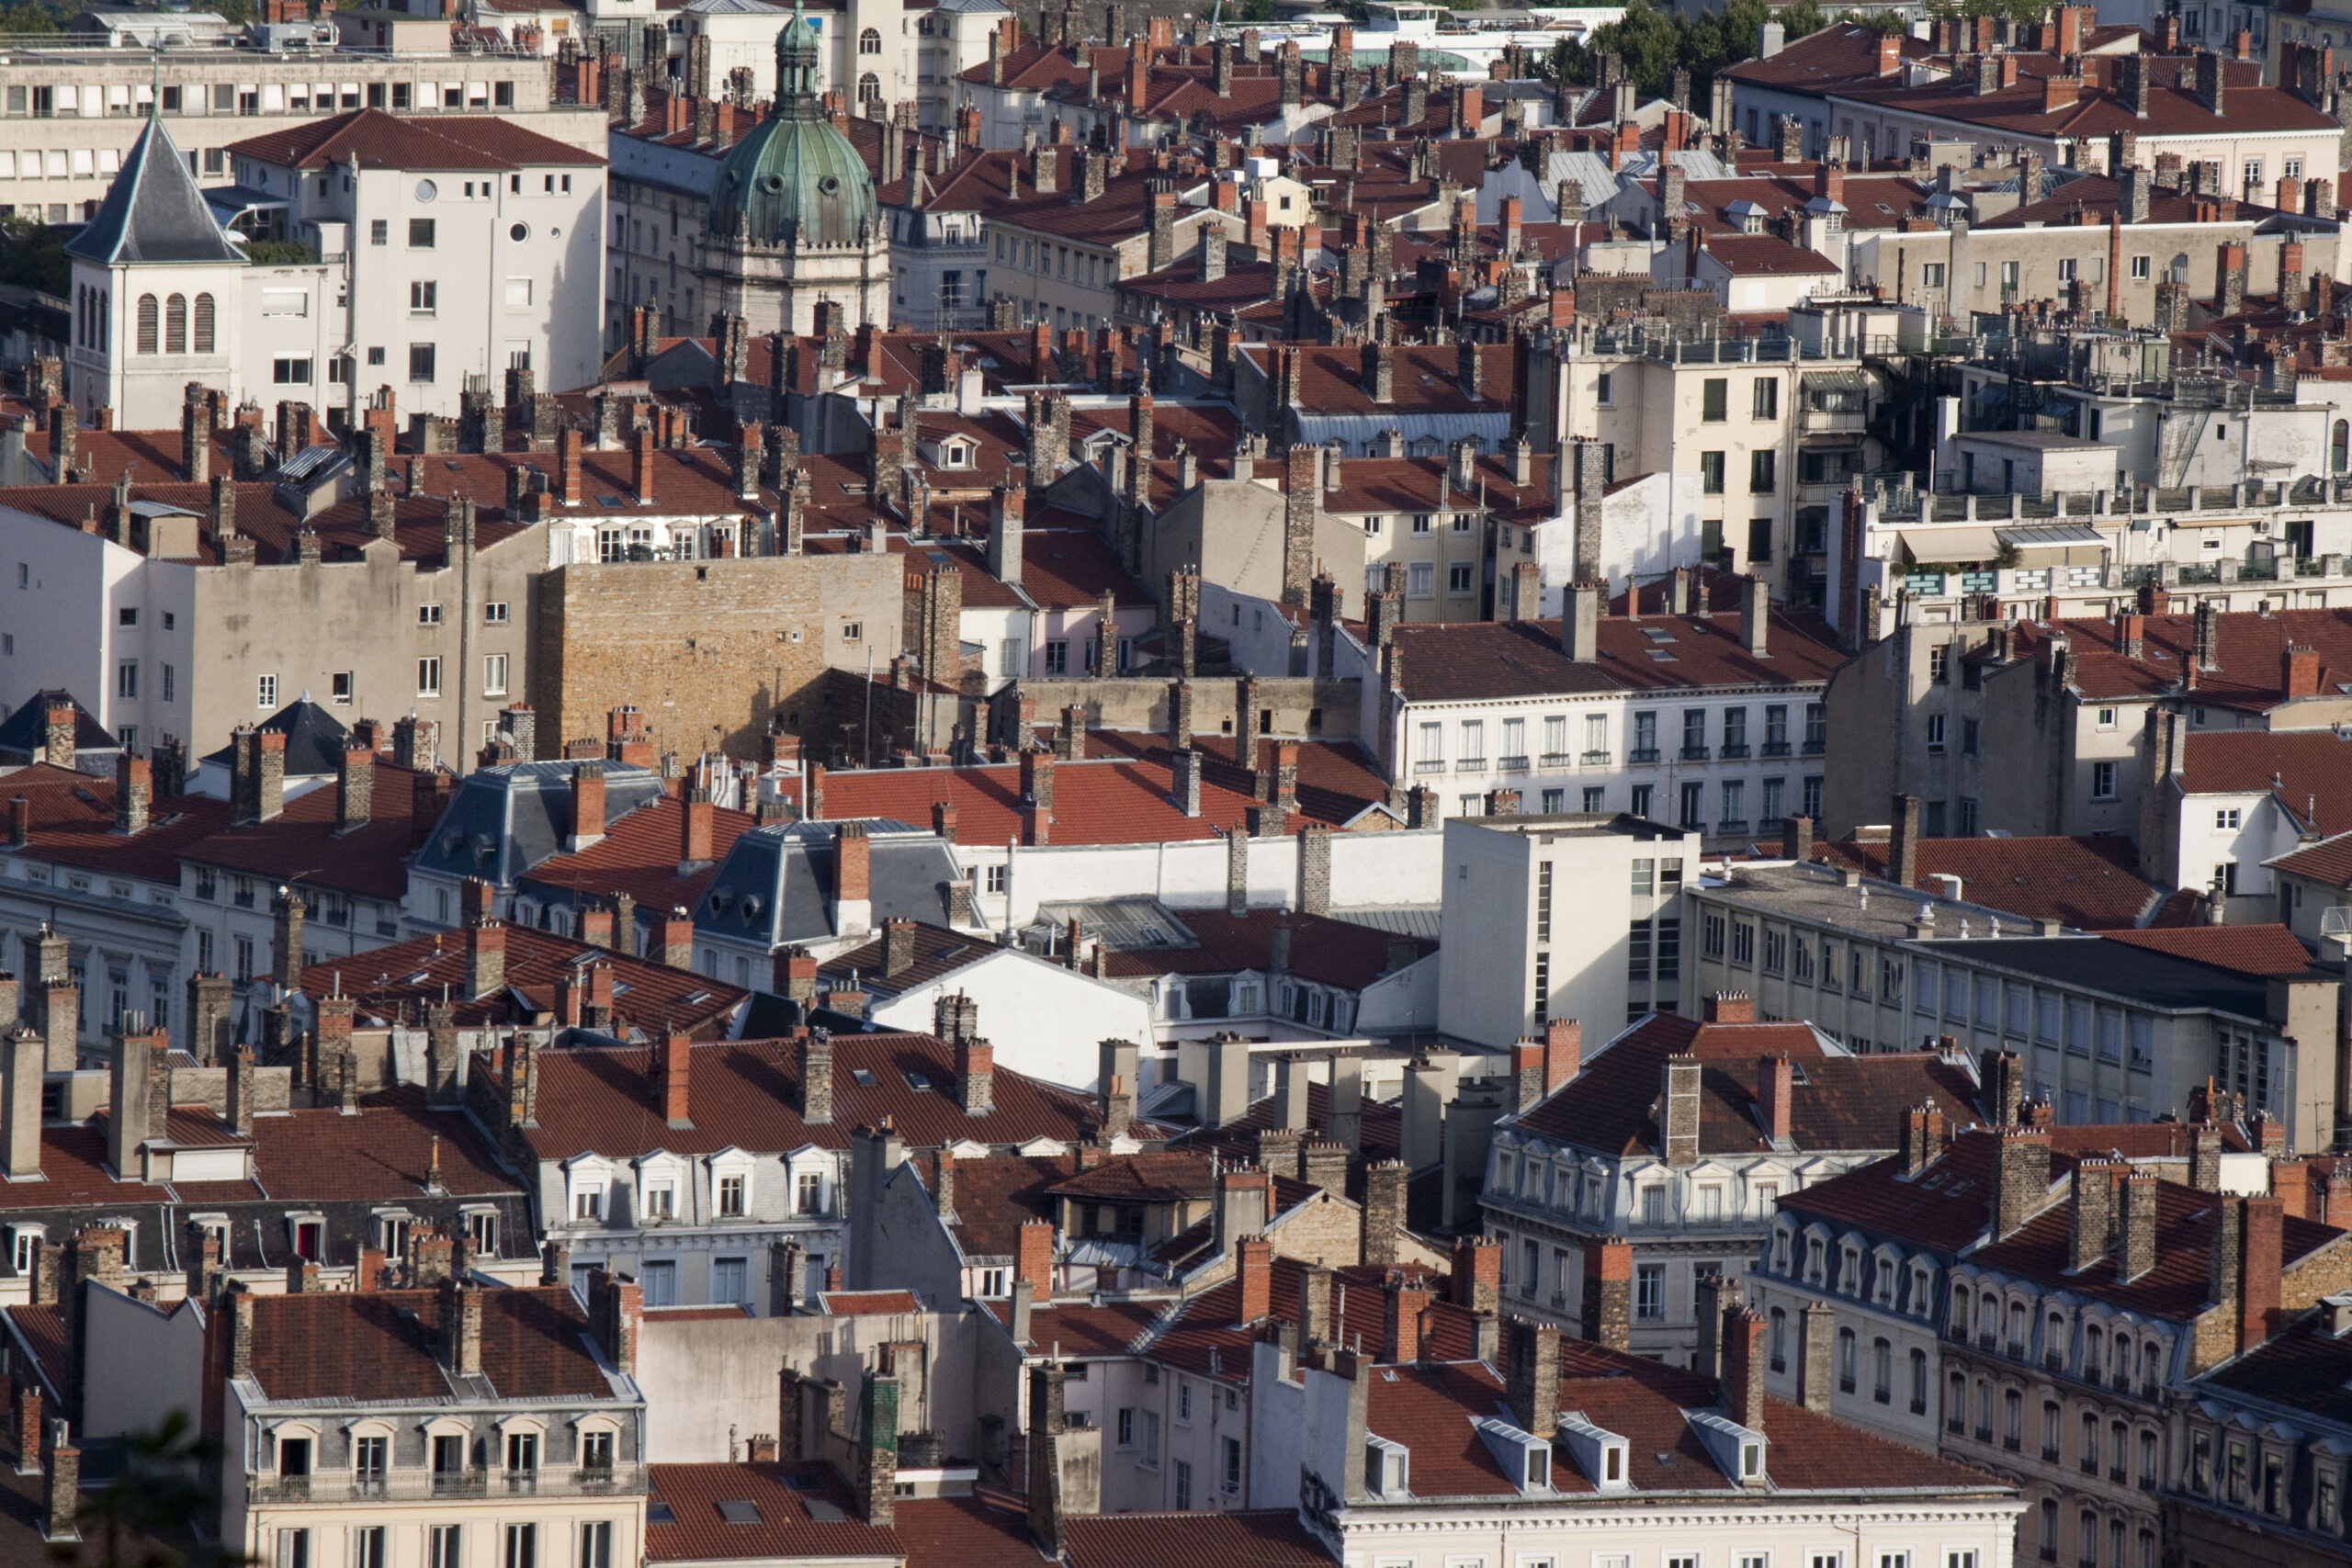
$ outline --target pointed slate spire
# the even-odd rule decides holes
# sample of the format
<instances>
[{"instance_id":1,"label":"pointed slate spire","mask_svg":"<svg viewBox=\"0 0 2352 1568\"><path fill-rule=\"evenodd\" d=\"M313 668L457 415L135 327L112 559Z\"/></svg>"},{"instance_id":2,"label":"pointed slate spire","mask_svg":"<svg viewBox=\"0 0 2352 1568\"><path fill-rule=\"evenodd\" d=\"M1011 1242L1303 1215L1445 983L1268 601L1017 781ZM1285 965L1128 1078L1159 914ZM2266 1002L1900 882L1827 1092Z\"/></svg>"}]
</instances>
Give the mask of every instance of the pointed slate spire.
<instances>
[{"instance_id":1,"label":"pointed slate spire","mask_svg":"<svg viewBox=\"0 0 2352 1568\"><path fill-rule=\"evenodd\" d=\"M97 214L64 248L69 255L101 265L169 264L244 265L245 258L225 235L198 188L185 156L171 139L160 118L153 112L110 186Z\"/></svg>"}]
</instances>

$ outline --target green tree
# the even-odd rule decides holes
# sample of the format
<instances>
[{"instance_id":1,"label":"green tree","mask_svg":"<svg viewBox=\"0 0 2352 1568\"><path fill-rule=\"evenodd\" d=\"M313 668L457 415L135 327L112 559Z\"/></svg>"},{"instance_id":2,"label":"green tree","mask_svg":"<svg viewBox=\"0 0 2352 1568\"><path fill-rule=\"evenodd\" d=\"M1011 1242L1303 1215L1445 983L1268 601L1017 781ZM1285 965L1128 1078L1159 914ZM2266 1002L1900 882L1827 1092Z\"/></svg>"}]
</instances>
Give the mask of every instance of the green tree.
<instances>
[{"instance_id":1,"label":"green tree","mask_svg":"<svg viewBox=\"0 0 2352 1568\"><path fill-rule=\"evenodd\" d=\"M165 1544L165 1536L184 1536L193 1526L218 1521L220 1500L218 1489L202 1479L213 1471L221 1453L221 1444L197 1432L186 1412L175 1410L155 1427L128 1435L121 1467L105 1486L85 1496L75 1515L82 1541L53 1546L52 1552L62 1562L84 1562L86 1549L95 1543L105 1568L227 1568L254 1561L225 1542L188 1549Z\"/></svg>"},{"instance_id":2,"label":"green tree","mask_svg":"<svg viewBox=\"0 0 2352 1568\"><path fill-rule=\"evenodd\" d=\"M62 299L70 289L71 265L63 251L65 231L47 228L32 218L0 219L0 282L36 288Z\"/></svg>"}]
</instances>

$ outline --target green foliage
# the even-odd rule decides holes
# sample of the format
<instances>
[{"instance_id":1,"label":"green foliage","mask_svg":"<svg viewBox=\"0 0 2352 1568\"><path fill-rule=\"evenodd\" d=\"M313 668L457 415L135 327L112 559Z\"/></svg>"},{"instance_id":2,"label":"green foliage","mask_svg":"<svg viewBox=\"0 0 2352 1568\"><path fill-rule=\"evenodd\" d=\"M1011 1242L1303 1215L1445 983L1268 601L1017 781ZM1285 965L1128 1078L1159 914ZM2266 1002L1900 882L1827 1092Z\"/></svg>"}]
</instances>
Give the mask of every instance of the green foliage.
<instances>
[{"instance_id":1,"label":"green foliage","mask_svg":"<svg viewBox=\"0 0 2352 1568\"><path fill-rule=\"evenodd\" d=\"M2049 13L2049 6L2030 0L1929 0L1925 9L1928 17L1935 20L1968 18L1978 17L2006 17L2018 25L2039 24Z\"/></svg>"},{"instance_id":2,"label":"green foliage","mask_svg":"<svg viewBox=\"0 0 2352 1568\"><path fill-rule=\"evenodd\" d=\"M1596 56L1613 51L1622 58L1626 73L1647 96L1667 93L1677 68L1689 70L1693 106L1704 107L1716 72L1755 56L1763 23L1779 20L1791 42L1826 26L1819 6L1811 0L1776 8L1764 0L1732 0L1720 11L1692 15L1662 11L1647 0L1630 0L1622 19L1595 30L1589 43L1561 40L1540 68L1546 78L1576 84L1592 82Z\"/></svg>"},{"instance_id":3,"label":"green foliage","mask_svg":"<svg viewBox=\"0 0 2352 1568\"><path fill-rule=\"evenodd\" d=\"M310 243L302 242L263 240L247 240L243 246L248 261L255 265L298 265L312 264L320 259L315 247Z\"/></svg>"},{"instance_id":4,"label":"green foliage","mask_svg":"<svg viewBox=\"0 0 2352 1568\"><path fill-rule=\"evenodd\" d=\"M198 1433L185 1412L175 1410L155 1427L131 1433L126 1438L122 1466L107 1485L86 1495L75 1514L82 1543L62 1543L51 1550L61 1562L85 1561L86 1548L95 1543L107 1568L223 1568L254 1561L235 1549L220 1544L189 1551L165 1544L163 1537L181 1535L196 1524L216 1529L220 1501L218 1490L202 1478L218 1464L222 1445Z\"/></svg>"},{"instance_id":5,"label":"green foliage","mask_svg":"<svg viewBox=\"0 0 2352 1568\"><path fill-rule=\"evenodd\" d=\"M62 22L58 12L38 0L27 0L21 4L0 6L0 34L46 34L61 30Z\"/></svg>"},{"instance_id":6,"label":"green foliage","mask_svg":"<svg viewBox=\"0 0 2352 1568\"><path fill-rule=\"evenodd\" d=\"M1257 23L1270 22L1275 19L1276 13L1272 0L1244 0L1239 8L1239 21Z\"/></svg>"},{"instance_id":7,"label":"green foliage","mask_svg":"<svg viewBox=\"0 0 2352 1568\"><path fill-rule=\"evenodd\" d=\"M66 231L48 228L32 219L16 218L0 221L0 282L36 288L58 298L65 298L70 290L71 265L62 250Z\"/></svg>"}]
</instances>

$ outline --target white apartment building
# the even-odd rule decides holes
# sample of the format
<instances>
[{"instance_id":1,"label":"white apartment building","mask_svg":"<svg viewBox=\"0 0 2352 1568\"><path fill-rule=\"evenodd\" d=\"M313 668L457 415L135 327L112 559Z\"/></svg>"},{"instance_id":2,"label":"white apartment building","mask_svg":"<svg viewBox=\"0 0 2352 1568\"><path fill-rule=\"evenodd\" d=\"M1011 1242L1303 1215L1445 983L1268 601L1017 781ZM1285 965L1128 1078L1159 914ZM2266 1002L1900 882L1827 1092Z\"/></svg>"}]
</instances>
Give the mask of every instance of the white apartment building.
<instances>
[{"instance_id":1,"label":"white apartment building","mask_svg":"<svg viewBox=\"0 0 2352 1568\"><path fill-rule=\"evenodd\" d=\"M1905 1050L1949 1035L1967 1050L2014 1049L2024 1063L2030 1096L2051 1102L2062 1124L2137 1122L2187 1111L2196 1092L2210 1082L2245 1094L2247 1107L2286 1121L2291 1147L2314 1150L2331 1145L2335 1133L2335 1016L2339 980L2331 971L2258 976L2199 960L2192 932L2177 953L2060 930L2057 920L2029 920L1976 904L1927 895L1823 866L1758 863L1686 888L1687 917L1696 932L1685 970L1697 995L1735 988L1753 993L1759 1016L1805 1020L1856 1054Z\"/></svg>"},{"instance_id":2,"label":"white apartment building","mask_svg":"<svg viewBox=\"0 0 2352 1568\"><path fill-rule=\"evenodd\" d=\"M1623 812L1734 843L1790 814L1818 812L1827 728L1822 693L1843 656L1811 615L1766 612L1761 581L1747 581L1744 611L1640 616L1599 615L1597 588L1571 607L1566 647L1561 619L1398 626L1389 635L1394 659L1386 682L1367 680L1363 734L1379 738L1393 783L1428 786L1445 817L1481 814L1496 791L1517 792L1517 808L1547 814Z\"/></svg>"},{"instance_id":3,"label":"white apartment building","mask_svg":"<svg viewBox=\"0 0 2352 1568\"><path fill-rule=\"evenodd\" d=\"M360 387L395 386L403 408L456 417L467 379L526 366L548 387L586 385L599 369L604 178L599 157L492 118L450 118L430 126L367 109L232 145L236 224L243 242L291 242L310 254L288 265L252 261L218 226L161 118L151 118L96 219L73 241L74 318L68 390L86 417L107 406L119 428L168 428L178 417L187 383L198 379L238 400L286 398L353 411Z\"/></svg>"},{"instance_id":4,"label":"white apartment building","mask_svg":"<svg viewBox=\"0 0 2352 1568\"><path fill-rule=\"evenodd\" d=\"M1653 1010L1674 1011L1679 1005L1681 951L1680 894L1686 874L1698 874L1699 835L1623 815L1454 816L1443 822L1442 929L1447 947L1440 971L1439 1028L1445 1035L1500 1050L1562 1020L1586 1024L1604 1034Z\"/></svg>"},{"instance_id":5,"label":"white apartment building","mask_svg":"<svg viewBox=\"0 0 2352 1568\"><path fill-rule=\"evenodd\" d=\"M91 218L157 102L194 174L209 186L231 178L229 145L273 131L288 130L334 114L368 107L402 114L497 115L582 151L601 150L606 118L600 107L558 103L546 64L518 54L493 51L454 53L445 21L435 40L403 32L396 46L339 47L332 32L302 48L172 46L160 52L58 35L31 49L10 48L6 83L0 87L0 213L59 225Z\"/></svg>"},{"instance_id":6,"label":"white apartment building","mask_svg":"<svg viewBox=\"0 0 2352 1568\"><path fill-rule=\"evenodd\" d=\"M1670 562L1769 575L1794 603L1812 602L1826 570L1827 505L1853 474L1883 468L1883 449L1866 432L1870 407L1882 394L1880 381L1864 365L1863 350L1893 341L1904 328L1904 312L1866 300L1815 299L1790 308L1787 340L1685 339L1581 325L1555 348L1532 354L1522 370L1523 426L1539 450L1559 451L1573 437L1603 443L1607 481L1670 473L1679 488L1686 476L1697 479L1699 538L1697 556Z\"/></svg>"}]
</instances>

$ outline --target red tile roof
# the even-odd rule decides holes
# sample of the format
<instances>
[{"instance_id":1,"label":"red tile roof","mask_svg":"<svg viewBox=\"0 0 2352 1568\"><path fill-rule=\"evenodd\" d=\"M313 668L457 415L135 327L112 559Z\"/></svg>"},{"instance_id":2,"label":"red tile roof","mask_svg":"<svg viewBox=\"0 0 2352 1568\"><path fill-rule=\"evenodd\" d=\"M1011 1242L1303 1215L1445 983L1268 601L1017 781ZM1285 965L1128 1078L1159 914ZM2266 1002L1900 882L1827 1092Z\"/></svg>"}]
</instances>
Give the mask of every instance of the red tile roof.
<instances>
[{"instance_id":1,"label":"red tile roof","mask_svg":"<svg viewBox=\"0 0 2352 1568\"><path fill-rule=\"evenodd\" d=\"M1917 889L1940 893L1939 875L1958 875L1962 881L1962 896L1969 901L2031 919L2054 919L2081 931L2129 931L2154 913L2164 894L2137 873L2137 844L2127 835L2107 834L2084 836L1932 838L1917 840ZM1886 874L1890 845L1883 836L1849 839L1815 844L1815 861L1853 866L1876 878Z\"/></svg>"},{"instance_id":2,"label":"red tile roof","mask_svg":"<svg viewBox=\"0 0 2352 1568\"><path fill-rule=\"evenodd\" d=\"M2352 829L2352 739L2331 729L2286 732L2249 729L2192 733L2185 739L2185 766L2177 780L2184 795L2269 795L2298 827L2326 836Z\"/></svg>"},{"instance_id":3,"label":"red tile roof","mask_svg":"<svg viewBox=\"0 0 2352 1568\"><path fill-rule=\"evenodd\" d=\"M1970 1260L1985 1268L2051 1282L2120 1308L2183 1322L2203 1314L2209 1304L2213 1195L2168 1181L2159 1181L2155 1268L2130 1283L2117 1283L2111 1271L2069 1272L2070 1216L2064 1181L2077 1157L2054 1146L2052 1158L2052 1201L2009 1237L1973 1248ZM1887 1236L1951 1252L1969 1247L1987 1230L1993 1192L1994 1136L1984 1130L1965 1131L1916 1179L1902 1177L1899 1160L1886 1159L1806 1187L1781 1199L1781 1208L1803 1223L1815 1217L1855 1224ZM2284 1221L2281 1266L2290 1267L2323 1247L2340 1244L2345 1233L2291 1216Z\"/></svg>"},{"instance_id":4,"label":"red tile roof","mask_svg":"<svg viewBox=\"0 0 2352 1568\"><path fill-rule=\"evenodd\" d=\"M1025 1509L977 1496L900 1499L895 1506L892 1529L906 1549L908 1568L1038 1568L1045 1560L1029 1537Z\"/></svg>"},{"instance_id":5,"label":"red tile roof","mask_svg":"<svg viewBox=\"0 0 2352 1568\"><path fill-rule=\"evenodd\" d=\"M1059 1205L1049 1194L1049 1188L1077 1169L1075 1155L1038 1156L994 1154L984 1159L959 1158L956 1165L956 1217L950 1227L965 1258L1014 1258L1020 1224L1035 1220L1055 1220ZM926 1170L926 1182L935 1194L936 1177Z\"/></svg>"},{"instance_id":6,"label":"red tile roof","mask_svg":"<svg viewBox=\"0 0 2352 1568\"><path fill-rule=\"evenodd\" d=\"M1186 1568L1193 1564L1214 1562L1249 1568L1331 1568L1333 1558L1300 1522L1295 1509L1238 1511L1201 1510L1182 1513L1097 1515L1070 1517L1067 1527L1067 1560L1071 1568Z\"/></svg>"},{"instance_id":7,"label":"red tile roof","mask_svg":"<svg viewBox=\"0 0 2352 1568\"><path fill-rule=\"evenodd\" d=\"M1197 946L1125 949L1111 953L1106 966L1114 978L1136 978L1170 974L1210 975L1269 967L1275 931L1286 925L1291 933L1287 972L1305 980L1360 990L1386 974L1394 932L1324 917L1261 908L1236 917L1222 909L1187 908L1177 915L1200 941ZM1434 943L1423 943L1416 955L1434 951Z\"/></svg>"},{"instance_id":8,"label":"red tile roof","mask_svg":"<svg viewBox=\"0 0 2352 1568\"><path fill-rule=\"evenodd\" d=\"M831 1465L822 1462L730 1463L657 1464L650 1470L651 1501L667 1506L668 1520L648 1519L644 1537L647 1562L800 1559L895 1559L906 1554L893 1529L865 1523L857 1501ZM720 1514L721 1504L750 1504L753 1518L732 1521ZM810 1503L831 1504L828 1518L819 1519Z\"/></svg>"},{"instance_id":9,"label":"red tile roof","mask_svg":"<svg viewBox=\"0 0 2352 1568\"><path fill-rule=\"evenodd\" d=\"M2109 938L2253 976L2301 975L2312 966L2312 955L2287 927L2275 923L2243 926L2190 926L2166 930L2109 931Z\"/></svg>"},{"instance_id":10,"label":"red tile roof","mask_svg":"<svg viewBox=\"0 0 2352 1568\"><path fill-rule=\"evenodd\" d=\"M756 824L749 813L720 807L712 808L709 860L698 870L682 873L684 805L678 797L664 793L639 809L607 820L604 837L586 849L541 861L518 882L558 894L605 898L626 892L639 908L659 911L679 907L695 908L716 869L740 835Z\"/></svg>"},{"instance_id":11,"label":"red tile roof","mask_svg":"<svg viewBox=\"0 0 2352 1568\"><path fill-rule=\"evenodd\" d=\"M2352 1339L2328 1333L2325 1312L2307 1314L2269 1342L2218 1368L2202 1379L2197 1387L2222 1394L2240 1394L2301 1412L2341 1429L2352 1422Z\"/></svg>"},{"instance_id":12,"label":"red tile roof","mask_svg":"<svg viewBox=\"0 0 2352 1568\"><path fill-rule=\"evenodd\" d=\"M36 763L9 773L0 783L0 797L23 796L29 805L31 831L26 848L14 852L21 859L177 886L181 852L228 827L229 803L188 795L152 803L149 829L128 838L115 831L115 779Z\"/></svg>"},{"instance_id":13,"label":"red tile roof","mask_svg":"<svg viewBox=\"0 0 2352 1568\"><path fill-rule=\"evenodd\" d=\"M1711 235L1703 240L1702 250L1735 276L1835 275L1841 271L1837 265L1816 253L1770 234Z\"/></svg>"},{"instance_id":14,"label":"red tile roof","mask_svg":"<svg viewBox=\"0 0 2352 1568\"><path fill-rule=\"evenodd\" d=\"M1449 345L1399 345L1394 350L1392 397L1387 402L1375 401L1367 379L1361 348L1288 344L1299 357L1300 405L1319 414L1392 415L1444 412L1509 415L1515 389L1515 356L1509 344L1478 345L1478 395L1473 399L1456 380L1459 348ZM1270 377L1273 345L1252 344L1237 351Z\"/></svg>"},{"instance_id":15,"label":"red tile roof","mask_svg":"<svg viewBox=\"0 0 2352 1568\"><path fill-rule=\"evenodd\" d=\"M910 1149L936 1148L969 1139L1011 1146L1040 1137L1075 1143L1097 1133L1102 1120L1098 1098L1046 1083L999 1065L994 1070L992 1111L967 1116L956 1097L954 1052L928 1034L876 1033L834 1035L833 1121L813 1125L802 1120L799 1070L792 1041L766 1040L696 1043L690 1052L689 1129L668 1126L648 1089L650 1050L620 1047L549 1050L539 1056L538 1126L529 1134L532 1148L542 1160L562 1160L588 1151L613 1156L661 1148L678 1154L712 1154L731 1146L773 1152L808 1145L844 1150L858 1126L878 1126L887 1115ZM473 1071L497 1081L497 1066L478 1055ZM911 1072L934 1086L918 1090L908 1080Z\"/></svg>"},{"instance_id":16,"label":"red tile roof","mask_svg":"<svg viewBox=\"0 0 2352 1568\"><path fill-rule=\"evenodd\" d=\"M438 1289L367 1292L316 1292L254 1297L254 1377L272 1401L443 1401L458 1393L438 1351L454 1309L449 1296ZM613 1386L587 1346L585 1313L568 1285L482 1290L481 1372L501 1398L553 1397L610 1399Z\"/></svg>"},{"instance_id":17,"label":"red tile roof","mask_svg":"<svg viewBox=\"0 0 2352 1568\"><path fill-rule=\"evenodd\" d=\"M1642 1492L1737 1492L1740 1483L1724 1475L1682 1412L1717 1404L1714 1381L1577 1341L1563 1341L1559 1409L1582 1413L1593 1425L1628 1438L1630 1483ZM1480 1362L1394 1368L1394 1382L1385 1371L1371 1383L1368 1423L1371 1433L1408 1447L1415 1497L1518 1496L1519 1489L1509 1481L1469 1417L1495 1415L1504 1386L1497 1371ZM1819 1491L1844 1493L1885 1488L1984 1495L2007 1490L1995 1478L1778 1400L1767 1399L1764 1429L1772 1441L1767 1466L1776 1493ZM1599 1488L1571 1461L1553 1466L1553 1487L1566 1496L1597 1496Z\"/></svg>"},{"instance_id":18,"label":"red tile roof","mask_svg":"<svg viewBox=\"0 0 2352 1568\"><path fill-rule=\"evenodd\" d=\"M1105 1300L1097 1305L1079 1297L1035 1303L1031 1321L1031 1350L1050 1355L1085 1357L1122 1356L1135 1353L1130 1347L1148 1333L1167 1301L1151 1298ZM1010 1324L1011 1303L1002 1298L978 1303L1001 1324Z\"/></svg>"},{"instance_id":19,"label":"red tile roof","mask_svg":"<svg viewBox=\"0 0 2352 1568\"><path fill-rule=\"evenodd\" d=\"M507 119L491 117L402 118L376 109L361 109L269 132L229 145L234 155L282 166L313 170L347 164L355 158L363 168L424 171L508 171L545 165L592 166L604 164L605 159L540 134Z\"/></svg>"},{"instance_id":20,"label":"red tile roof","mask_svg":"<svg viewBox=\"0 0 2352 1568\"><path fill-rule=\"evenodd\" d=\"M1599 660L1575 663L1560 649L1560 620L1402 625L1394 633L1400 685L1410 702L1489 701L1542 695L1686 690L1713 686L1771 686L1823 682L1845 660L1826 626L1812 615L1776 610L1771 614L1767 657L1758 659L1745 651L1736 615L1714 615L1658 618L1603 617L1599 624Z\"/></svg>"},{"instance_id":21,"label":"red tile roof","mask_svg":"<svg viewBox=\"0 0 2352 1568\"><path fill-rule=\"evenodd\" d=\"M187 845L183 859L269 879L392 901L403 898L407 888L406 859L413 846L411 811L415 773L379 757L373 761L369 819L348 832L337 831L337 788L332 782L287 802L279 817L267 821L227 828Z\"/></svg>"},{"instance_id":22,"label":"red tile roof","mask_svg":"<svg viewBox=\"0 0 2352 1568\"><path fill-rule=\"evenodd\" d=\"M922 1303L910 1292L901 1289L865 1292L820 1292L820 1299L824 1312L838 1316L903 1314L922 1312Z\"/></svg>"},{"instance_id":23,"label":"red tile roof","mask_svg":"<svg viewBox=\"0 0 2352 1568\"><path fill-rule=\"evenodd\" d=\"M1204 775L1201 815L1188 818L1174 805L1170 767L1163 761L1120 760L1054 763L1054 803L1048 837L1055 845L1127 844L1214 838L1246 824L1253 795ZM917 824L930 823L932 806L944 799L957 807L956 838L967 843L1000 844L1023 839L1020 769L1012 763L967 767L831 772L824 777L823 817L831 818L883 818ZM1317 820L1311 815L1291 819L1293 829Z\"/></svg>"},{"instance_id":24,"label":"red tile roof","mask_svg":"<svg viewBox=\"0 0 2352 1568\"><path fill-rule=\"evenodd\" d=\"M2329 886L2352 889L2352 833L2340 834L2283 854L2265 863L2276 871L2324 883Z\"/></svg>"},{"instance_id":25,"label":"red tile roof","mask_svg":"<svg viewBox=\"0 0 2352 1568\"><path fill-rule=\"evenodd\" d=\"M327 995L338 986L356 1001L363 1027L370 1018L388 1021L399 1014L421 1021L425 1008L447 995L462 1030L552 1010L556 979L588 959L612 965L616 1028L632 1025L650 1034L673 1031L710 1039L724 1032L750 993L707 977L510 922L503 924L506 948L504 984L492 997L469 998L466 934L460 931L421 937L306 969L302 989L314 999Z\"/></svg>"},{"instance_id":26,"label":"red tile roof","mask_svg":"<svg viewBox=\"0 0 2352 1568\"><path fill-rule=\"evenodd\" d=\"M2217 667L2197 671L2196 703L2211 707L2262 710L2278 704L2283 694L2283 653L2290 645L2312 648L2322 664L2321 692L2332 694L2334 682L2352 679L2352 608L2222 613L2216 620ZM2120 626L2114 619L2089 617L2010 624L2013 654L2044 661L2050 639L2063 635L2075 657L2075 687L2085 699L2152 697L2177 690L2184 679L2183 657L2194 648L2194 615L2176 613L2145 616L2142 656L2130 659L2120 650Z\"/></svg>"},{"instance_id":27,"label":"red tile roof","mask_svg":"<svg viewBox=\"0 0 2352 1568\"><path fill-rule=\"evenodd\" d=\"M1708 1023L1661 1013L1587 1059L1577 1076L1541 1102L1506 1122L1521 1133L1617 1155L1663 1149L1657 1113L1667 1060L1679 1053L1696 1056L1701 1066L1700 1152L1703 1155L1765 1153L1772 1147L1760 1122L1758 1097L1761 1057L1786 1054L1800 1071L1792 1090L1791 1136L1797 1149L1807 1151L1894 1149L1898 1145L1904 1113L1932 1095L1950 1113L1971 1114L1977 1086L1963 1063L1928 1052L1856 1055L1828 1055L1810 1025L1795 1023Z\"/></svg>"},{"instance_id":28,"label":"red tile roof","mask_svg":"<svg viewBox=\"0 0 2352 1568\"><path fill-rule=\"evenodd\" d=\"M489 1141L463 1109L428 1109L423 1089L402 1085L360 1098L358 1117L345 1117L338 1108L302 1109L254 1120L255 1172L264 1194L312 1201L409 1199L424 1193L438 1140L439 1180L444 1190L462 1198L518 1191L516 1179L502 1171Z\"/></svg>"},{"instance_id":29,"label":"red tile roof","mask_svg":"<svg viewBox=\"0 0 2352 1568\"><path fill-rule=\"evenodd\" d=\"M1206 1200L1216 1195L1216 1179L1206 1156L1177 1151L1116 1156L1049 1186L1048 1195L1144 1203Z\"/></svg>"}]
</instances>

